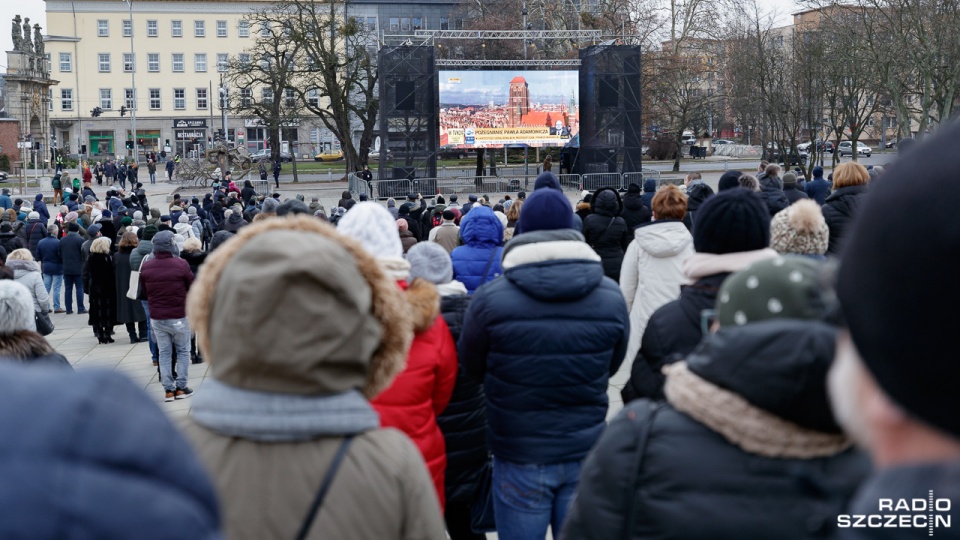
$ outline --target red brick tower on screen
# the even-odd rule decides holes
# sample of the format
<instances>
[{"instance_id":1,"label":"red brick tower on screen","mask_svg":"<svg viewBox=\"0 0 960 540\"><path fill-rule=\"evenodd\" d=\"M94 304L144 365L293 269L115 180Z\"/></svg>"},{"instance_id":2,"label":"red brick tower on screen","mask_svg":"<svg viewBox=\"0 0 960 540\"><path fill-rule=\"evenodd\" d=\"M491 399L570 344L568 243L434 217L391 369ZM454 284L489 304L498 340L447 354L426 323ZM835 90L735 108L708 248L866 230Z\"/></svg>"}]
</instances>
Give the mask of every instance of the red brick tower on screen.
<instances>
[{"instance_id":1,"label":"red brick tower on screen","mask_svg":"<svg viewBox=\"0 0 960 540\"><path fill-rule=\"evenodd\" d=\"M523 116L529 112L529 100L528 85L525 79L521 76L516 76L510 82L508 116L509 127L519 127Z\"/></svg>"}]
</instances>

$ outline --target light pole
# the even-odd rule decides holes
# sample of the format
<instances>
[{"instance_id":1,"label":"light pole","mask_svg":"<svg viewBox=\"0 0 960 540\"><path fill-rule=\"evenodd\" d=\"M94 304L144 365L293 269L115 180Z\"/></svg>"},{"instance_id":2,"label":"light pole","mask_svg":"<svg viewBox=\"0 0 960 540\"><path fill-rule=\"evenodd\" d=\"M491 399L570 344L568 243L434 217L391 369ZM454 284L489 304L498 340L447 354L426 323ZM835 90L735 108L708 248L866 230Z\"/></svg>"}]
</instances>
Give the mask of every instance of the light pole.
<instances>
[{"instance_id":1,"label":"light pole","mask_svg":"<svg viewBox=\"0 0 960 540\"><path fill-rule=\"evenodd\" d=\"M130 36L131 72L131 88L133 105L131 108L131 134L133 153L133 158L135 163L139 162L138 156L136 122L137 98L135 80L135 65L134 36L133 38L134 30L132 11L133 0L123 0L129 7Z\"/></svg>"}]
</instances>

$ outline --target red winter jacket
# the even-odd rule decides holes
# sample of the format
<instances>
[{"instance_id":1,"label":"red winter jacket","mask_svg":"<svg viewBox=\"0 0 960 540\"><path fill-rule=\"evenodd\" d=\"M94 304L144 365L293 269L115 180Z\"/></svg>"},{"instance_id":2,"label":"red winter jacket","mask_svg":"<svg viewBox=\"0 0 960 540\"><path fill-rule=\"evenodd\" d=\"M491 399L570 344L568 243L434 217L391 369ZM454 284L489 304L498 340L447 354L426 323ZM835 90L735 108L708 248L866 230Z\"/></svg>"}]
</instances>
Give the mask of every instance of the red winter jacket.
<instances>
[{"instance_id":1,"label":"red winter jacket","mask_svg":"<svg viewBox=\"0 0 960 540\"><path fill-rule=\"evenodd\" d=\"M151 319L160 320L178 319L186 317L185 308L187 292L192 284L194 277L187 262L166 252L158 252L153 254L153 258L143 262L140 271L140 298L147 300Z\"/></svg>"},{"instance_id":2,"label":"red winter jacket","mask_svg":"<svg viewBox=\"0 0 960 540\"><path fill-rule=\"evenodd\" d=\"M406 368L387 389L371 402L381 417L381 427L392 427L400 430L410 437L418 447L430 471L441 506L445 505L444 474L446 467L446 452L444 439L435 419L446 407L453 391L458 369L456 347L446 323L439 313L439 296L432 284L416 279L407 289L405 294L414 318L415 336L408 355ZM401 288L406 288L406 283L400 282Z\"/></svg>"}]
</instances>

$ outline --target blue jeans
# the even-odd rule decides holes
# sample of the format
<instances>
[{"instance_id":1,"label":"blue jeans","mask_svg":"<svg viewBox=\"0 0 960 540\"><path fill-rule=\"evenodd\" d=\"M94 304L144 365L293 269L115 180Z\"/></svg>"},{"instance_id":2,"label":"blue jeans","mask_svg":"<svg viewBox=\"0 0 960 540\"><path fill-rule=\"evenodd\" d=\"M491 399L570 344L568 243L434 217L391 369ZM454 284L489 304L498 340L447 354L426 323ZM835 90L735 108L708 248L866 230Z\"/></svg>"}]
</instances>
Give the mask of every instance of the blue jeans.
<instances>
[{"instance_id":1,"label":"blue jeans","mask_svg":"<svg viewBox=\"0 0 960 540\"><path fill-rule=\"evenodd\" d=\"M148 343L151 353L153 361L159 361L159 352L157 343L152 328L148 304L146 300L140 300L147 319L147 325Z\"/></svg>"},{"instance_id":2,"label":"blue jeans","mask_svg":"<svg viewBox=\"0 0 960 540\"><path fill-rule=\"evenodd\" d=\"M178 388L187 388L188 370L190 362L190 342L192 333L185 317L179 319L151 320L152 329L155 334L160 355L159 360L161 383L165 390L171 392ZM176 381L174 387L174 380L172 374L172 350L175 346L178 360Z\"/></svg>"},{"instance_id":3,"label":"blue jeans","mask_svg":"<svg viewBox=\"0 0 960 540\"><path fill-rule=\"evenodd\" d=\"M52 303L54 307L54 310L61 310L61 302L60 298L61 294L61 288L63 280L63 275L56 275L43 273L42 277L45 288L52 298ZM51 294L51 288L53 292Z\"/></svg>"},{"instance_id":4,"label":"blue jeans","mask_svg":"<svg viewBox=\"0 0 960 540\"><path fill-rule=\"evenodd\" d=\"M72 308L73 304L72 299L72 294L75 287L76 290L76 295L78 312L86 312L83 302L84 293L81 275L64 275L63 277L65 288L64 294L67 312L72 312Z\"/></svg>"},{"instance_id":5,"label":"blue jeans","mask_svg":"<svg viewBox=\"0 0 960 540\"><path fill-rule=\"evenodd\" d=\"M493 493L498 539L503 540L545 540L548 525L552 528L554 538L558 538L573 499L578 484L581 465L580 461L544 465L538 464L520 464L493 458Z\"/></svg>"}]
</instances>

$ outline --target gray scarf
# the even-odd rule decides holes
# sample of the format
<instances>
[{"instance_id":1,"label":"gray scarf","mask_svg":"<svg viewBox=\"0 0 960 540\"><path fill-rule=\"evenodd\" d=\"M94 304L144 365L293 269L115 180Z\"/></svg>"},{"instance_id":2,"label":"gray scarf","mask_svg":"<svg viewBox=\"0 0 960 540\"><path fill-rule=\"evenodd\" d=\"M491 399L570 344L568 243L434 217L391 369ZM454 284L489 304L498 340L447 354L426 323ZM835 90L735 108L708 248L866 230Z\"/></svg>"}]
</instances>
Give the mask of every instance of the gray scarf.
<instances>
[{"instance_id":1,"label":"gray scarf","mask_svg":"<svg viewBox=\"0 0 960 540\"><path fill-rule=\"evenodd\" d=\"M337 436L364 432L379 428L379 417L367 400L356 390L332 396L307 396L262 392L237 388L218 381L209 377L193 400L192 417L197 423L223 435L269 442L284 442L303 441L325 436Z\"/></svg>"}]
</instances>

